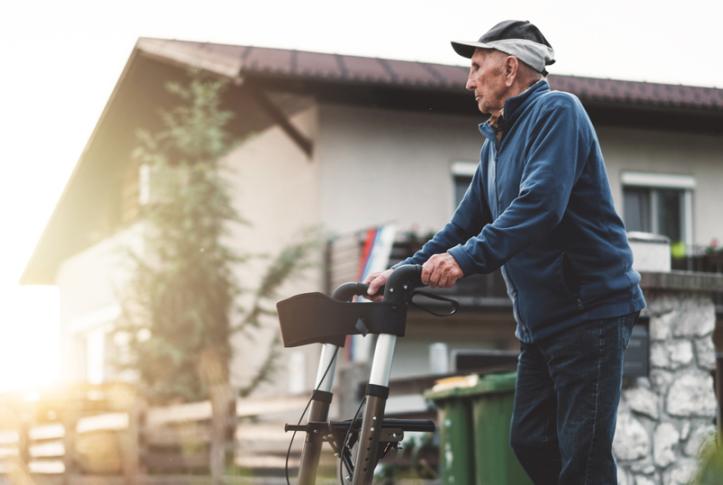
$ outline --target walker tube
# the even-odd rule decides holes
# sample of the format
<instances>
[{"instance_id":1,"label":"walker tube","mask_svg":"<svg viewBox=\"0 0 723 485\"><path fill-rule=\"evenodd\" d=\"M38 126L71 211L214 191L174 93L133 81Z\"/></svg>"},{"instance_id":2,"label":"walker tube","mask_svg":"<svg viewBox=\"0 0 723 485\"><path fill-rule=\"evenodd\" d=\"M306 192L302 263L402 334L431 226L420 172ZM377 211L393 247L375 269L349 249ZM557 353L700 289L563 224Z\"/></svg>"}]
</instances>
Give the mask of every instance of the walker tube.
<instances>
[{"instance_id":1,"label":"walker tube","mask_svg":"<svg viewBox=\"0 0 723 485\"><path fill-rule=\"evenodd\" d=\"M390 375L397 336L388 334L379 334L376 345L371 368L369 382L366 391L366 401L354 467L354 474L351 485L371 485L373 478L373 472L379 457L378 445L384 419L384 412L389 390ZM411 298L412 293L415 288L421 286L421 265L405 265L398 268L392 273L385 286L384 295L385 302L406 306Z\"/></svg>"},{"instance_id":2,"label":"walker tube","mask_svg":"<svg viewBox=\"0 0 723 485\"><path fill-rule=\"evenodd\" d=\"M331 391L333 386L336 363L334 357L339 346L331 344L323 344L319 361L310 411L309 421L327 421L331 401L333 396ZM321 432L307 432L301 455L297 482L301 485L314 485L321 453L323 438ZM366 294L367 286L359 283L347 283L340 286L333 292L332 298L343 301L351 301L355 295Z\"/></svg>"},{"instance_id":3,"label":"walker tube","mask_svg":"<svg viewBox=\"0 0 723 485\"><path fill-rule=\"evenodd\" d=\"M380 334L377 339L370 375L369 382L371 384L388 387L389 383L391 369L397 336L386 334Z\"/></svg>"},{"instance_id":4,"label":"walker tube","mask_svg":"<svg viewBox=\"0 0 723 485\"><path fill-rule=\"evenodd\" d=\"M332 344L323 344L317 371L314 388L322 391L331 392L334 380L336 363L334 357L338 347Z\"/></svg>"}]
</instances>

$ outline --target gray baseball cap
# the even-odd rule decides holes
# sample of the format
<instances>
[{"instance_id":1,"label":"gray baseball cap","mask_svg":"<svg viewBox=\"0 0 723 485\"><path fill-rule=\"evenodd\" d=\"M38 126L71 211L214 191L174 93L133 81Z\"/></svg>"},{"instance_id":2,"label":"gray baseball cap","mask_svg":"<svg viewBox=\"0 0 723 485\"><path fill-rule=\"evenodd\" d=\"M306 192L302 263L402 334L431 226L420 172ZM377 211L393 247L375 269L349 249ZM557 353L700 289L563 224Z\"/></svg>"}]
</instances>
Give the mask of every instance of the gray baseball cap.
<instances>
[{"instance_id":1,"label":"gray baseball cap","mask_svg":"<svg viewBox=\"0 0 723 485\"><path fill-rule=\"evenodd\" d=\"M516 57L533 69L543 74L547 74L545 66L555 63L554 52L550 44L538 28L528 21L512 20L506 20L497 24L480 37L478 41L451 41L453 49L460 55L467 58L471 58L476 48L489 49L494 49Z\"/></svg>"}]
</instances>

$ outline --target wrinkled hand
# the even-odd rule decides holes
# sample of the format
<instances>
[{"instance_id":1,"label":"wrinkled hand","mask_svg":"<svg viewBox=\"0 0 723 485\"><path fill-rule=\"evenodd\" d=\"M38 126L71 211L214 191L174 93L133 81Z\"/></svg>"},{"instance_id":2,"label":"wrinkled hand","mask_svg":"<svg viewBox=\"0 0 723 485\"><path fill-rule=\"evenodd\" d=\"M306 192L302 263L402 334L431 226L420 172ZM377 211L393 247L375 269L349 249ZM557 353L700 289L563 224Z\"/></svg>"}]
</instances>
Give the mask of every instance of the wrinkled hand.
<instances>
[{"instance_id":1,"label":"wrinkled hand","mask_svg":"<svg viewBox=\"0 0 723 485\"><path fill-rule=\"evenodd\" d=\"M383 298L383 294L377 294L380 288L382 288L386 283L393 271L391 268L382 272L375 272L371 274L365 279L364 283L370 285L367 294L367 298L373 301L381 301Z\"/></svg>"},{"instance_id":2,"label":"wrinkled hand","mask_svg":"<svg viewBox=\"0 0 723 485\"><path fill-rule=\"evenodd\" d=\"M448 288L452 287L457 281L465 275L454 257L447 253L441 253L431 256L422 266L421 280L423 284L433 287Z\"/></svg>"}]
</instances>

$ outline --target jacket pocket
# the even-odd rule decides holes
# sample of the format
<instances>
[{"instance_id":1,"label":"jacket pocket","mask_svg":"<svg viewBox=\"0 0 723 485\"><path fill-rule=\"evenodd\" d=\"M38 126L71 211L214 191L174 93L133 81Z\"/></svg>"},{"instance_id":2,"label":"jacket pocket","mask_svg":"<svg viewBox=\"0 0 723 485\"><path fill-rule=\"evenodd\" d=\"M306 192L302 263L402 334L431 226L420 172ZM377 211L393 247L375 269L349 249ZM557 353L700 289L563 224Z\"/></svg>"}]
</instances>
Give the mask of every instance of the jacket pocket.
<instances>
[{"instance_id":1,"label":"jacket pocket","mask_svg":"<svg viewBox=\"0 0 723 485\"><path fill-rule=\"evenodd\" d=\"M507 263L508 274L515 282L516 289L519 295L519 312L522 320L528 322L531 327L537 323L566 318L571 312L578 311L581 307L581 302L578 296L578 289L575 285L575 275L565 267L563 253L558 251L537 252L534 257Z\"/></svg>"},{"instance_id":2,"label":"jacket pocket","mask_svg":"<svg viewBox=\"0 0 723 485\"><path fill-rule=\"evenodd\" d=\"M579 301L579 295L580 291L579 286L579 280L575 272L568 254L564 250L561 254L559 266L559 271L561 286L567 291L568 295Z\"/></svg>"}]
</instances>

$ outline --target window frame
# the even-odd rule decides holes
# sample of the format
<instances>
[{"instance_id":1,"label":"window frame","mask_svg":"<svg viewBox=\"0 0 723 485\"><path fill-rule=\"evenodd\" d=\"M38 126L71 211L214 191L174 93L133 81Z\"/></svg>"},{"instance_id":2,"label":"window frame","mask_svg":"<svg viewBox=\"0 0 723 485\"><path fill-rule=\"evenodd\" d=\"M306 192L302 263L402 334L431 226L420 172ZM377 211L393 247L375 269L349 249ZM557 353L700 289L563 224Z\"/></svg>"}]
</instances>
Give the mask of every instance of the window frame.
<instances>
[{"instance_id":1,"label":"window frame","mask_svg":"<svg viewBox=\"0 0 723 485\"><path fill-rule=\"evenodd\" d=\"M694 213L693 208L693 192L696 187L696 181L693 175L645 172L631 171L624 171L621 175L622 214L625 214L624 197L626 187L641 187L650 189L651 229L652 233L658 231L658 213L659 209L657 193L661 190L668 189L681 190L683 195L681 213L682 217L681 226L682 241L687 247L693 244Z\"/></svg>"},{"instance_id":2,"label":"window frame","mask_svg":"<svg viewBox=\"0 0 723 485\"><path fill-rule=\"evenodd\" d=\"M452 209L456 208L461 200L457 200L457 178L469 178L471 180L478 168L479 162L457 160L450 163L450 167L452 196Z\"/></svg>"}]
</instances>

